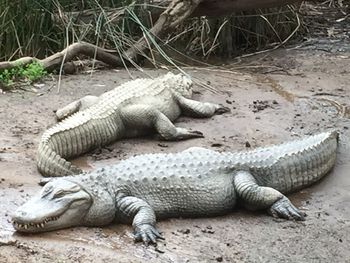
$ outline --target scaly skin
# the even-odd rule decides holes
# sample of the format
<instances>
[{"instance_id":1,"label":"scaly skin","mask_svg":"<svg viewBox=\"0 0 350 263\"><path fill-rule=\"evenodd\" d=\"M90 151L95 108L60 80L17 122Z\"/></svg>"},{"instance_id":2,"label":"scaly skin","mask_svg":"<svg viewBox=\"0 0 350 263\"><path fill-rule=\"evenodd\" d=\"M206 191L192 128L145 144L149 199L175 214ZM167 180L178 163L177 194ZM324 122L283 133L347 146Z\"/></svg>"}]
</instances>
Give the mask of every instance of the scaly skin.
<instances>
[{"instance_id":1,"label":"scaly skin","mask_svg":"<svg viewBox=\"0 0 350 263\"><path fill-rule=\"evenodd\" d=\"M230 212L239 200L249 209L264 209L274 216L288 219L303 220L303 214L295 208L284 194L303 188L319 180L331 170L335 162L338 137L338 132L326 132L299 140L246 152L221 153L201 148L191 148L185 151L173 154L152 154L136 156L122 161L115 165L100 169L87 174L46 180L46 184L40 193L17 210L13 217L13 225L17 231L34 233L81 225L88 226L100 226L108 224L115 220L119 222L127 222L132 220L136 239L146 243L154 242L161 237L155 227L156 218L213 216Z\"/></svg>"},{"instance_id":2,"label":"scaly skin","mask_svg":"<svg viewBox=\"0 0 350 263\"><path fill-rule=\"evenodd\" d=\"M152 130L156 130L164 140L178 140L203 137L202 133L198 131L192 131L176 127L171 123L182 114L197 117L208 117L229 111L226 107L217 104L203 103L189 99L192 94L192 83L190 79L182 75L176 75L169 73L154 79L139 79L128 82L98 97L88 96L73 102L56 112L57 118L62 121L46 131L43 135L38 147L37 164L39 171L45 176L64 176L82 173L81 169L72 165L67 159L80 155L92 149L104 146L124 137L133 137L147 133Z\"/></svg>"}]
</instances>

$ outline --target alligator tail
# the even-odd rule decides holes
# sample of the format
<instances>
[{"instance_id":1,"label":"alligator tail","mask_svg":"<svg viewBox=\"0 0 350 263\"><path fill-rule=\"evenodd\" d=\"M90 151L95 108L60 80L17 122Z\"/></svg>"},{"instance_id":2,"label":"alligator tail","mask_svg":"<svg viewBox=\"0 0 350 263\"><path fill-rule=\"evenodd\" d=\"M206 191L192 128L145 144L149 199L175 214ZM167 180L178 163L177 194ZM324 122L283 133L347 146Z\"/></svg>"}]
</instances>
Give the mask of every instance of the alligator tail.
<instances>
[{"instance_id":1,"label":"alligator tail","mask_svg":"<svg viewBox=\"0 0 350 263\"><path fill-rule=\"evenodd\" d=\"M37 159L37 167L40 173L44 176L56 177L74 175L83 173L83 171L66 160L64 159L58 154L44 141L39 144Z\"/></svg>"}]
</instances>

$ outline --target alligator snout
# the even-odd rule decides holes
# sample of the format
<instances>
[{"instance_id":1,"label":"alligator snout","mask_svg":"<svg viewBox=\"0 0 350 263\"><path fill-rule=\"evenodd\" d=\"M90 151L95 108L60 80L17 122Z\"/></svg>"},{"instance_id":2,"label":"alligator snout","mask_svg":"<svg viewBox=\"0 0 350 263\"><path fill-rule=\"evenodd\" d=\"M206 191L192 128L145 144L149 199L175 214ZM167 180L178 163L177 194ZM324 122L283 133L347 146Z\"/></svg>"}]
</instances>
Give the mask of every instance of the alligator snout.
<instances>
[{"instance_id":1,"label":"alligator snout","mask_svg":"<svg viewBox=\"0 0 350 263\"><path fill-rule=\"evenodd\" d=\"M20 223L36 221L35 219L36 219L35 215L29 210L25 207L21 206L12 214L12 221L16 222L20 222Z\"/></svg>"},{"instance_id":2,"label":"alligator snout","mask_svg":"<svg viewBox=\"0 0 350 263\"><path fill-rule=\"evenodd\" d=\"M27 212L23 211L19 211L18 213L19 215L25 217L23 216L27 216Z\"/></svg>"},{"instance_id":3,"label":"alligator snout","mask_svg":"<svg viewBox=\"0 0 350 263\"><path fill-rule=\"evenodd\" d=\"M19 221L23 220L23 219L28 217L28 213L25 211L19 209L17 210L16 210L12 216L12 220L15 221Z\"/></svg>"}]
</instances>

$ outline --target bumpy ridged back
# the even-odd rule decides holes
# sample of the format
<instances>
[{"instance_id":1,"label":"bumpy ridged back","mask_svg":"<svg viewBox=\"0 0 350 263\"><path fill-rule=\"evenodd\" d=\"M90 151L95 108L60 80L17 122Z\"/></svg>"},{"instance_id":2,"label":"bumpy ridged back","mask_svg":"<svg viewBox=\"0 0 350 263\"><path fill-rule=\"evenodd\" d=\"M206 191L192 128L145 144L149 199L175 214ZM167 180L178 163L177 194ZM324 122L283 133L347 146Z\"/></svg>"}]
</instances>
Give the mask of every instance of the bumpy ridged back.
<instances>
[{"instance_id":1,"label":"bumpy ridged back","mask_svg":"<svg viewBox=\"0 0 350 263\"><path fill-rule=\"evenodd\" d=\"M335 132L327 132L316 135L307 137L303 139L268 147L261 148L251 151L227 153L220 153L206 149L182 152L174 154L153 154L141 155L124 160L114 166L109 166L102 170L95 171L96 174L103 174L111 178L112 181L117 179L124 184L149 184L156 188L163 183L175 183L179 181L185 180L189 185L200 182L204 184L210 180L229 174L233 176L235 171L242 170L246 170L252 173L260 185L270 186L284 192L290 192L306 186L318 180L328 172L333 166L335 162L338 134Z\"/></svg>"}]
</instances>

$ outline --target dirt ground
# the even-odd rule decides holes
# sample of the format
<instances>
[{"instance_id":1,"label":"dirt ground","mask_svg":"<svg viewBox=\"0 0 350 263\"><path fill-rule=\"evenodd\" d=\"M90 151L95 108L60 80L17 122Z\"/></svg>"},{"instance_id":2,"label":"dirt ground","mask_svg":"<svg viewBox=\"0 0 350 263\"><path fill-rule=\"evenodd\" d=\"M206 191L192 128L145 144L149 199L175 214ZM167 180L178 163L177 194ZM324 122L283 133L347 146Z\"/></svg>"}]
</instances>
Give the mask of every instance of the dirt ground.
<instances>
[{"instance_id":1,"label":"dirt ground","mask_svg":"<svg viewBox=\"0 0 350 263\"><path fill-rule=\"evenodd\" d=\"M102 228L92 228L80 227L35 235L22 235L15 233L10 222L10 214L40 188L37 183L41 177L35 167L35 152L41 133L55 122L53 110L87 94L100 94L129 79L127 72L123 70L100 71L93 74L82 74L63 77L59 95L55 81L47 81L30 92L0 93L0 262L224 262L350 262L350 177L349 172L350 168L348 139L350 124L350 46L345 43L331 44L332 50L319 49L316 43L298 47L279 50L250 58L238 64L233 63L224 66L232 71L221 69L185 69L196 81L200 80L218 91L214 93L196 84L195 99L220 103L232 108L230 113L208 119L179 118L176 125L202 131L206 138L177 142L161 142L152 137L123 140L79 158L74 162L86 170L112 163L135 154L155 152L176 152L192 146L202 146L220 151L239 150L281 142L316 132L336 128L342 133L339 155L335 169L320 183L289 196L294 204L308 214L305 222L297 222L274 219L264 213L255 213L239 209L226 216L200 219L171 219L158 222L158 227L165 237L165 242L160 242L157 249L133 243L130 226L112 225ZM165 72L160 70L148 70L147 74L155 76ZM141 73L132 71L133 77L146 76Z\"/></svg>"}]
</instances>

